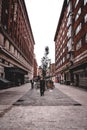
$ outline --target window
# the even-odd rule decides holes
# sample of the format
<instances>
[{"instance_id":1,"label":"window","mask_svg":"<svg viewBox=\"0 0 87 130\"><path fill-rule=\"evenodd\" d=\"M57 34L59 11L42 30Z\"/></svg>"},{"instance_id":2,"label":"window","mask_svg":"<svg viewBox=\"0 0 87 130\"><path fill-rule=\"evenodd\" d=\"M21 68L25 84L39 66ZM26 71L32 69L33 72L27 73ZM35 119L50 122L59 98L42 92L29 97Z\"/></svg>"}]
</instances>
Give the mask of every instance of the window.
<instances>
[{"instance_id":1,"label":"window","mask_svg":"<svg viewBox=\"0 0 87 130\"><path fill-rule=\"evenodd\" d=\"M69 2L69 0L67 0L67 5Z\"/></svg>"},{"instance_id":2,"label":"window","mask_svg":"<svg viewBox=\"0 0 87 130\"><path fill-rule=\"evenodd\" d=\"M76 0L75 7L76 8L77 4L78 6L79 1L80 0Z\"/></svg>"},{"instance_id":3,"label":"window","mask_svg":"<svg viewBox=\"0 0 87 130\"><path fill-rule=\"evenodd\" d=\"M87 20L87 13L84 17L84 21L86 24Z\"/></svg>"},{"instance_id":4,"label":"window","mask_svg":"<svg viewBox=\"0 0 87 130\"><path fill-rule=\"evenodd\" d=\"M0 45L3 45L4 43L4 37L1 33L0 35Z\"/></svg>"},{"instance_id":5,"label":"window","mask_svg":"<svg viewBox=\"0 0 87 130\"><path fill-rule=\"evenodd\" d=\"M15 46L11 45L11 52L14 53L14 47Z\"/></svg>"},{"instance_id":6,"label":"window","mask_svg":"<svg viewBox=\"0 0 87 130\"><path fill-rule=\"evenodd\" d=\"M61 66L63 62L63 58L61 61Z\"/></svg>"},{"instance_id":7,"label":"window","mask_svg":"<svg viewBox=\"0 0 87 130\"><path fill-rule=\"evenodd\" d=\"M64 28L65 23L63 21L62 28Z\"/></svg>"},{"instance_id":8,"label":"window","mask_svg":"<svg viewBox=\"0 0 87 130\"><path fill-rule=\"evenodd\" d=\"M17 56L17 50L15 48L15 56Z\"/></svg>"},{"instance_id":9,"label":"window","mask_svg":"<svg viewBox=\"0 0 87 130\"><path fill-rule=\"evenodd\" d=\"M13 46L12 45L8 46L10 47L10 52L13 53Z\"/></svg>"},{"instance_id":10,"label":"window","mask_svg":"<svg viewBox=\"0 0 87 130\"><path fill-rule=\"evenodd\" d=\"M86 5L87 4L87 0L84 0L84 5Z\"/></svg>"},{"instance_id":11,"label":"window","mask_svg":"<svg viewBox=\"0 0 87 130\"><path fill-rule=\"evenodd\" d=\"M62 34L64 37L64 32L65 34L64 30Z\"/></svg>"},{"instance_id":12,"label":"window","mask_svg":"<svg viewBox=\"0 0 87 130\"><path fill-rule=\"evenodd\" d=\"M67 24L67 28L71 23L72 25L72 19L71 15L69 15Z\"/></svg>"},{"instance_id":13,"label":"window","mask_svg":"<svg viewBox=\"0 0 87 130\"><path fill-rule=\"evenodd\" d=\"M81 9L80 7L76 15L75 20L76 21L79 17L81 13Z\"/></svg>"},{"instance_id":14,"label":"window","mask_svg":"<svg viewBox=\"0 0 87 130\"><path fill-rule=\"evenodd\" d=\"M67 17L72 10L71 3L71 2L69 2L67 13Z\"/></svg>"},{"instance_id":15,"label":"window","mask_svg":"<svg viewBox=\"0 0 87 130\"><path fill-rule=\"evenodd\" d=\"M63 48L63 54L65 52L65 48Z\"/></svg>"},{"instance_id":16,"label":"window","mask_svg":"<svg viewBox=\"0 0 87 130\"><path fill-rule=\"evenodd\" d=\"M18 53L18 60L20 57L20 53Z\"/></svg>"},{"instance_id":17,"label":"window","mask_svg":"<svg viewBox=\"0 0 87 130\"><path fill-rule=\"evenodd\" d=\"M81 29L81 22L77 27L75 32L76 36Z\"/></svg>"},{"instance_id":18,"label":"window","mask_svg":"<svg viewBox=\"0 0 87 130\"><path fill-rule=\"evenodd\" d=\"M2 59L0 57L0 61L2 64ZM0 69L1 69L1 68L0 67Z\"/></svg>"},{"instance_id":19,"label":"window","mask_svg":"<svg viewBox=\"0 0 87 130\"><path fill-rule=\"evenodd\" d=\"M68 50L69 52L72 48L72 39L70 38L67 44Z\"/></svg>"},{"instance_id":20,"label":"window","mask_svg":"<svg viewBox=\"0 0 87 130\"><path fill-rule=\"evenodd\" d=\"M6 8L5 13L8 14L8 10Z\"/></svg>"},{"instance_id":21,"label":"window","mask_svg":"<svg viewBox=\"0 0 87 130\"><path fill-rule=\"evenodd\" d=\"M67 33L67 37L70 38L71 36L72 26L70 26Z\"/></svg>"},{"instance_id":22,"label":"window","mask_svg":"<svg viewBox=\"0 0 87 130\"><path fill-rule=\"evenodd\" d=\"M9 41L7 39L5 42L5 47L8 51L10 48Z\"/></svg>"},{"instance_id":23,"label":"window","mask_svg":"<svg viewBox=\"0 0 87 130\"><path fill-rule=\"evenodd\" d=\"M16 21L17 17L17 3L15 3L14 8L14 21Z\"/></svg>"},{"instance_id":24,"label":"window","mask_svg":"<svg viewBox=\"0 0 87 130\"><path fill-rule=\"evenodd\" d=\"M63 64L65 61L65 57L63 57Z\"/></svg>"},{"instance_id":25,"label":"window","mask_svg":"<svg viewBox=\"0 0 87 130\"><path fill-rule=\"evenodd\" d=\"M86 44L87 42L87 34L86 32L85 39Z\"/></svg>"},{"instance_id":26,"label":"window","mask_svg":"<svg viewBox=\"0 0 87 130\"><path fill-rule=\"evenodd\" d=\"M7 30L7 25L4 25L4 29Z\"/></svg>"},{"instance_id":27,"label":"window","mask_svg":"<svg viewBox=\"0 0 87 130\"><path fill-rule=\"evenodd\" d=\"M63 40L63 45L65 41L66 40Z\"/></svg>"},{"instance_id":28,"label":"window","mask_svg":"<svg viewBox=\"0 0 87 130\"><path fill-rule=\"evenodd\" d=\"M79 50L81 48L82 44L81 40L77 43L76 48L76 50Z\"/></svg>"},{"instance_id":29,"label":"window","mask_svg":"<svg viewBox=\"0 0 87 130\"><path fill-rule=\"evenodd\" d=\"M70 54L67 54L67 58L68 60L70 56L68 55Z\"/></svg>"}]
</instances>

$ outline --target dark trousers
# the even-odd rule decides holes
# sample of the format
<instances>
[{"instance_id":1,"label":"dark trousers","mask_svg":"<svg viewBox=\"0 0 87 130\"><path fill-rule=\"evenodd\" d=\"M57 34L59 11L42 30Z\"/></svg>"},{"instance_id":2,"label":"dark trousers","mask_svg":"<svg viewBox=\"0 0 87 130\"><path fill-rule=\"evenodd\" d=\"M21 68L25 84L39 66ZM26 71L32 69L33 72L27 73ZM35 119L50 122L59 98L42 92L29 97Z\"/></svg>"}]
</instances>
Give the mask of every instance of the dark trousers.
<instances>
[{"instance_id":1,"label":"dark trousers","mask_svg":"<svg viewBox=\"0 0 87 130\"><path fill-rule=\"evenodd\" d=\"M44 92L45 90L43 85L41 88L40 86L40 95L43 96L44 96Z\"/></svg>"},{"instance_id":2,"label":"dark trousers","mask_svg":"<svg viewBox=\"0 0 87 130\"><path fill-rule=\"evenodd\" d=\"M44 96L45 86L45 81L44 80L40 80L40 95L43 96Z\"/></svg>"},{"instance_id":3,"label":"dark trousers","mask_svg":"<svg viewBox=\"0 0 87 130\"><path fill-rule=\"evenodd\" d=\"M44 90L40 90L40 95L43 96L44 96Z\"/></svg>"}]
</instances>

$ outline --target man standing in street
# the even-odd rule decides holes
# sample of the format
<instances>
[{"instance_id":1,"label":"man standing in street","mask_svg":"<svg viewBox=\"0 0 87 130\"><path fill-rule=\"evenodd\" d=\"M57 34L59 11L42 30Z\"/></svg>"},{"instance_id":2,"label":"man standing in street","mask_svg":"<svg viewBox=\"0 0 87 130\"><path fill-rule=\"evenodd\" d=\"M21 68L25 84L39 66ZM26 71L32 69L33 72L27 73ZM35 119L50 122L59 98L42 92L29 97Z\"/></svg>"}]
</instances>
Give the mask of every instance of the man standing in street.
<instances>
[{"instance_id":1,"label":"man standing in street","mask_svg":"<svg viewBox=\"0 0 87 130\"><path fill-rule=\"evenodd\" d=\"M33 79L30 80L31 84L31 89L35 88L34 87L34 83Z\"/></svg>"},{"instance_id":2,"label":"man standing in street","mask_svg":"<svg viewBox=\"0 0 87 130\"><path fill-rule=\"evenodd\" d=\"M43 96L44 96L45 86L45 81L42 77L40 80L40 95Z\"/></svg>"}]
</instances>

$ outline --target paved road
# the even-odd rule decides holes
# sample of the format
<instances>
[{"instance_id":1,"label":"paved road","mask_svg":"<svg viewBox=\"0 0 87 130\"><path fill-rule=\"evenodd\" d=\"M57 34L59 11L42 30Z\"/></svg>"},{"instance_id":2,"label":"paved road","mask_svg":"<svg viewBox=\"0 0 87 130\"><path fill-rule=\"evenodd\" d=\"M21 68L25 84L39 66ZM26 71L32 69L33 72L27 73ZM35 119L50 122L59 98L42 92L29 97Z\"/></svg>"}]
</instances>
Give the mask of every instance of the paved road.
<instances>
[{"instance_id":1,"label":"paved road","mask_svg":"<svg viewBox=\"0 0 87 130\"><path fill-rule=\"evenodd\" d=\"M38 89L32 89L28 91L25 95L16 102L13 104L15 105L19 106L17 105L28 106L62 106L77 105L81 105L80 103L74 100L59 90L60 89L54 88L55 89L51 90L50 89L45 91L44 96L40 96L40 90Z\"/></svg>"},{"instance_id":2,"label":"paved road","mask_svg":"<svg viewBox=\"0 0 87 130\"><path fill-rule=\"evenodd\" d=\"M15 96L15 100L10 102L13 104L9 110L0 118L0 130L87 130L87 92L84 91L73 87L70 87L63 85L56 84L56 88L54 90L45 92L45 96L41 97L40 96L39 90L32 90L28 89L28 91L26 86L25 85L26 91L23 95L23 92L21 88L21 96L20 95L18 99ZM6 100L5 96L4 99L5 100ZM19 92L20 94L20 91L18 91ZM3 106L5 105L4 103Z\"/></svg>"}]
</instances>

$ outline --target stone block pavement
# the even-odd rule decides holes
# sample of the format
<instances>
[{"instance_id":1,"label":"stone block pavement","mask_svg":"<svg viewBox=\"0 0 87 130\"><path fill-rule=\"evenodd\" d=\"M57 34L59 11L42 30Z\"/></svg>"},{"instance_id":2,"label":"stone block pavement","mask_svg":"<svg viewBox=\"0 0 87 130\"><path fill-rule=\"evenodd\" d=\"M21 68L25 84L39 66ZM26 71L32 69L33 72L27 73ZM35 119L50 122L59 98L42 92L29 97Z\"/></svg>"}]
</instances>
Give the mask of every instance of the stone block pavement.
<instances>
[{"instance_id":1,"label":"stone block pavement","mask_svg":"<svg viewBox=\"0 0 87 130\"><path fill-rule=\"evenodd\" d=\"M3 116L3 114L10 110L12 106L12 104L22 97L24 95L29 91L31 87L30 83L26 83L28 84L25 84L21 86L14 87L6 89L0 90L0 116Z\"/></svg>"},{"instance_id":2,"label":"stone block pavement","mask_svg":"<svg viewBox=\"0 0 87 130\"><path fill-rule=\"evenodd\" d=\"M61 85L59 84L55 84L56 88L52 91L46 91L44 97L40 97L40 95L39 90L31 90L30 88L30 84L25 84L25 85L18 87L12 88L5 90L1 90L0 93L0 110L3 111L3 114L1 114L0 123L0 130L87 130L87 91L81 90L83 89L76 88L72 86ZM22 102L18 102L18 100L20 101L24 101Z\"/></svg>"}]
</instances>

